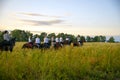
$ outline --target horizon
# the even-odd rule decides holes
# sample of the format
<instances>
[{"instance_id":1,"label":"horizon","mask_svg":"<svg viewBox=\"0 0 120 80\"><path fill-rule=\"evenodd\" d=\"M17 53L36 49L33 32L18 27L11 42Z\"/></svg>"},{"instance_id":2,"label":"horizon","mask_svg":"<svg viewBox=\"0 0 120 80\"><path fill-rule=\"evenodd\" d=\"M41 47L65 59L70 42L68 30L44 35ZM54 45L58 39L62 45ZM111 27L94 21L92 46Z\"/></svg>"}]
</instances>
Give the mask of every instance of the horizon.
<instances>
[{"instance_id":1,"label":"horizon","mask_svg":"<svg viewBox=\"0 0 120 80\"><path fill-rule=\"evenodd\" d=\"M1 15L0 22L0 30L11 30L18 29L33 32L31 31L38 32L57 33L64 33L76 35L80 34L83 35L88 35L93 36L97 35L112 36L120 36L120 12L120 4L119 6L120 1L118 0L74 0L42 0L38 1L30 0L20 0L18 1L14 0L8 1L10 0L1 0L0 3L0 10L1 8L0 17Z\"/></svg>"},{"instance_id":2,"label":"horizon","mask_svg":"<svg viewBox=\"0 0 120 80\"><path fill-rule=\"evenodd\" d=\"M109 40L110 37L114 37L115 41L116 42L120 42L120 36L118 35L110 36L112 35L101 35L106 37L106 41ZM42 32L43 31L38 32L40 31L28 31L34 35L38 34L39 36ZM88 36L93 37L98 36L102 36L100 35L80 35L83 36L86 38ZM70 34L75 36L79 35L81 34ZM46 32L48 34L53 33L55 32ZM8 30L10 32L14 30ZM65 34L69 34L70 33L63 33ZM60 33L55 33L56 35ZM0 31L4 31L5 30L0 30ZM18 30L20 30L19 28ZM25 31L25 30L24 29L24 31Z\"/></svg>"}]
</instances>

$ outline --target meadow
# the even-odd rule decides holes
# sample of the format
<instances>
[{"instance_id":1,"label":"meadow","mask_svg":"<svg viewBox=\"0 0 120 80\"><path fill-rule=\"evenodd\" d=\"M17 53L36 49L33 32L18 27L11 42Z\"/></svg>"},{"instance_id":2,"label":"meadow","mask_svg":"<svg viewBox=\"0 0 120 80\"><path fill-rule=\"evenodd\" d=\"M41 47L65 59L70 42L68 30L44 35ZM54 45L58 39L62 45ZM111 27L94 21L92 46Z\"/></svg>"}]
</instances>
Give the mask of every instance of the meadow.
<instances>
[{"instance_id":1,"label":"meadow","mask_svg":"<svg viewBox=\"0 0 120 80\"><path fill-rule=\"evenodd\" d=\"M8 52L0 52L0 80L120 80L120 43L83 43L85 44L81 47L66 46L58 50L54 50L53 48L47 50L33 49L21 49L23 42L17 42L14 48L12 53Z\"/></svg>"}]
</instances>

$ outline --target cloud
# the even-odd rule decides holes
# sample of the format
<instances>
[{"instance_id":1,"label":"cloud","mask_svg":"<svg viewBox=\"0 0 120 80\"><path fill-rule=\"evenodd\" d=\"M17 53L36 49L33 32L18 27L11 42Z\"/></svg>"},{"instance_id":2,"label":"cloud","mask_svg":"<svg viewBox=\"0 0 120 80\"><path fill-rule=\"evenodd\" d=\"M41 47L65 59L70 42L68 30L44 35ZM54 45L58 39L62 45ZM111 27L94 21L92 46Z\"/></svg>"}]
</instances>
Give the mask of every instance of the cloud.
<instances>
[{"instance_id":1,"label":"cloud","mask_svg":"<svg viewBox=\"0 0 120 80\"><path fill-rule=\"evenodd\" d=\"M28 24L34 26L47 25L51 25L58 24L64 21L62 20L56 20L46 21L42 21L30 20L25 20L21 19L23 20L19 20L25 23L26 24Z\"/></svg>"},{"instance_id":2,"label":"cloud","mask_svg":"<svg viewBox=\"0 0 120 80\"><path fill-rule=\"evenodd\" d=\"M18 13L21 14L31 16L35 16L48 17L57 18L61 18L63 16L52 16L40 14L34 13Z\"/></svg>"}]
</instances>

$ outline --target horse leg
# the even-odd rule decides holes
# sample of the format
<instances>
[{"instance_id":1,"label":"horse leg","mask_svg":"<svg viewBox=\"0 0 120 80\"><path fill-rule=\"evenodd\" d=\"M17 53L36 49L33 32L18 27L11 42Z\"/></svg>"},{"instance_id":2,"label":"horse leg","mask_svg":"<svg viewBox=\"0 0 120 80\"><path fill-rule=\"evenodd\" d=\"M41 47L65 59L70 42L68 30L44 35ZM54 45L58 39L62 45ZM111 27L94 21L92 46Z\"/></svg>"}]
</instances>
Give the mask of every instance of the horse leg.
<instances>
[{"instance_id":1,"label":"horse leg","mask_svg":"<svg viewBox=\"0 0 120 80\"><path fill-rule=\"evenodd\" d=\"M8 46L6 46L4 47L5 51L8 51Z\"/></svg>"},{"instance_id":2,"label":"horse leg","mask_svg":"<svg viewBox=\"0 0 120 80\"><path fill-rule=\"evenodd\" d=\"M13 50L13 46L10 46L10 52L14 51Z\"/></svg>"},{"instance_id":3,"label":"horse leg","mask_svg":"<svg viewBox=\"0 0 120 80\"><path fill-rule=\"evenodd\" d=\"M80 45L82 46L83 45L83 41L80 41Z\"/></svg>"}]
</instances>

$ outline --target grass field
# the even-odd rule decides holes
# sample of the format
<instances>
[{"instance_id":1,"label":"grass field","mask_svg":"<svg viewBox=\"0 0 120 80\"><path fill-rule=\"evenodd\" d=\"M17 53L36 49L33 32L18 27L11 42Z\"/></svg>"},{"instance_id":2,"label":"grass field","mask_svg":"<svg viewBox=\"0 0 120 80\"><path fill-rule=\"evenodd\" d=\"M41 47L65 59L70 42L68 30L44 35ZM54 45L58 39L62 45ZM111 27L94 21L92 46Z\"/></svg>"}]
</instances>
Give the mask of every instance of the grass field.
<instances>
[{"instance_id":1,"label":"grass field","mask_svg":"<svg viewBox=\"0 0 120 80\"><path fill-rule=\"evenodd\" d=\"M12 53L8 52L0 52L0 80L120 80L120 43L83 43L85 44L81 47L74 47L70 46L62 47L64 48L58 50L50 49L46 50L34 49L21 49L23 42L17 42Z\"/></svg>"}]
</instances>

